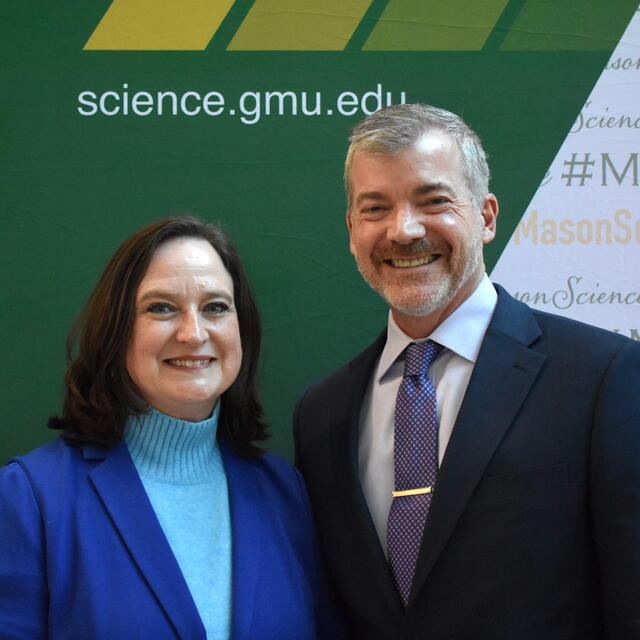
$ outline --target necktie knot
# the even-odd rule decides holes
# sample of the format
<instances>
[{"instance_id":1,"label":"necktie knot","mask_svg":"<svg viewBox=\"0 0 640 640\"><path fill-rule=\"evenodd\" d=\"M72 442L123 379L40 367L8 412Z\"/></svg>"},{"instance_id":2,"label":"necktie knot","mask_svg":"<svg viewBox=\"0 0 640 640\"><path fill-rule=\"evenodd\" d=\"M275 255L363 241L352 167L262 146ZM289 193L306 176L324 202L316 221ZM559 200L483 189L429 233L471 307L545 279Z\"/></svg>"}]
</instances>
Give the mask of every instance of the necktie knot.
<instances>
[{"instance_id":1,"label":"necktie knot","mask_svg":"<svg viewBox=\"0 0 640 640\"><path fill-rule=\"evenodd\" d=\"M415 376L426 375L429 367L442 350L443 346L430 340L417 343L416 341L412 343L406 348L405 357L404 376Z\"/></svg>"}]
</instances>

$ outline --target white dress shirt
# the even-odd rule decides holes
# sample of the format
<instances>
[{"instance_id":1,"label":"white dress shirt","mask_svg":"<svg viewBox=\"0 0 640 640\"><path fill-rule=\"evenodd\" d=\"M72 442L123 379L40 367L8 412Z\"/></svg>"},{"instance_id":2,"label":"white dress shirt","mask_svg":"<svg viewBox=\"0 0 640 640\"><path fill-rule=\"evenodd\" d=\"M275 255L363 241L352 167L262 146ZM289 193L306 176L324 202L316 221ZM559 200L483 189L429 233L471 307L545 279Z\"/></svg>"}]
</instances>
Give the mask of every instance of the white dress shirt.
<instances>
[{"instance_id":1,"label":"white dress shirt","mask_svg":"<svg viewBox=\"0 0 640 640\"><path fill-rule=\"evenodd\" d=\"M387 554L387 523L394 488L394 418L396 398L403 376L404 366L403 351L413 340L398 327L390 312L387 331L387 340L367 389L360 414L358 459L360 481L383 551ZM481 282L470 296L428 336L415 342L430 339L446 347L429 368L429 377L435 387L439 428L439 445L438 458L441 463L485 334L497 302L496 292L486 273Z\"/></svg>"}]
</instances>

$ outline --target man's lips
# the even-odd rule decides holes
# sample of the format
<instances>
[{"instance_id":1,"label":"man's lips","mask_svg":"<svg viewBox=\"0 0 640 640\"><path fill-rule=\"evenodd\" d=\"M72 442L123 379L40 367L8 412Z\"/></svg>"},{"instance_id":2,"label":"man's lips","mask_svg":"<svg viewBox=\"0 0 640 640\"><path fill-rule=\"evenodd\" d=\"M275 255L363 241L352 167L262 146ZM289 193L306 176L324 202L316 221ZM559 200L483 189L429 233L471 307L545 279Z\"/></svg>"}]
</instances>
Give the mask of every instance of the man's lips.
<instances>
[{"instance_id":1,"label":"man's lips","mask_svg":"<svg viewBox=\"0 0 640 640\"><path fill-rule=\"evenodd\" d=\"M214 357L204 356L187 356L171 359L165 359L164 362L174 367L190 369L200 369L208 367L214 360Z\"/></svg>"},{"instance_id":2,"label":"man's lips","mask_svg":"<svg viewBox=\"0 0 640 640\"><path fill-rule=\"evenodd\" d=\"M397 268L412 268L430 264L443 255L439 253L431 253L431 254L420 256L413 256L401 258L390 258L383 260L384 263Z\"/></svg>"}]
</instances>

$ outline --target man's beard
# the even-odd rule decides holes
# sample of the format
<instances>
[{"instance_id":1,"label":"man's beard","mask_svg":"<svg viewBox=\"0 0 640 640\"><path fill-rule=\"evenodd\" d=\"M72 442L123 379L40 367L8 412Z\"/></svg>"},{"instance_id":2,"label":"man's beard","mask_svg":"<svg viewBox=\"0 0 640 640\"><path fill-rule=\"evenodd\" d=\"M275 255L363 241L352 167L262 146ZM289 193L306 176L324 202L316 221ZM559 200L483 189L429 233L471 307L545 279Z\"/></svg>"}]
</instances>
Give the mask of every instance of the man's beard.
<instances>
[{"instance_id":1,"label":"man's beard","mask_svg":"<svg viewBox=\"0 0 640 640\"><path fill-rule=\"evenodd\" d=\"M473 250L460 258L457 264L451 266L450 259L451 253L449 248L436 245L426 238L422 238L408 245L399 245L389 249L377 249L368 263L364 264L356 258L358 269L364 279L387 303L390 307L404 314L415 317L424 316L444 307L476 271L482 259L482 250ZM394 281L381 275L382 263L389 259L412 259L434 253L440 254L436 261L448 261L447 273L439 275L435 281L430 281L428 273L404 274L398 269L398 279Z\"/></svg>"}]
</instances>

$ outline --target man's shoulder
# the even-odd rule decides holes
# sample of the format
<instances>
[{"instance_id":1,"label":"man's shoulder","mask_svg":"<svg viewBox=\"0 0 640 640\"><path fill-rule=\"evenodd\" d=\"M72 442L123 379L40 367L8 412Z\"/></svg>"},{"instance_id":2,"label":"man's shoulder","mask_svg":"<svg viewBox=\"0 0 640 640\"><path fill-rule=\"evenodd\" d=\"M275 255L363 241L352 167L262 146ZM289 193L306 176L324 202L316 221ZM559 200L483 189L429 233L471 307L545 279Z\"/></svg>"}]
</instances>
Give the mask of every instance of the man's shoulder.
<instances>
[{"instance_id":1,"label":"man's shoulder","mask_svg":"<svg viewBox=\"0 0 640 640\"><path fill-rule=\"evenodd\" d=\"M547 331L560 332L564 334L574 334L581 338L585 337L591 340L598 341L603 341L607 343L616 344L633 343L633 340L616 332L598 327L585 322L556 314L536 309L531 309L531 311L541 327Z\"/></svg>"},{"instance_id":2,"label":"man's shoulder","mask_svg":"<svg viewBox=\"0 0 640 640\"><path fill-rule=\"evenodd\" d=\"M299 398L294 411L293 420L296 457L296 464L304 475L310 464L314 465L323 454L327 456L332 426L346 424L352 426L356 424L364 394L386 340L386 330L374 342L348 362L322 378L310 384Z\"/></svg>"},{"instance_id":3,"label":"man's shoulder","mask_svg":"<svg viewBox=\"0 0 640 640\"><path fill-rule=\"evenodd\" d=\"M625 349L640 350L640 343L618 333L588 324L584 322L530 307L512 297L498 286L499 300L496 312L500 317L495 324L499 328L510 322L519 322L527 315L540 331L539 337L536 341L538 345L552 345L564 352L587 350L593 355L599 351L612 353Z\"/></svg>"}]
</instances>

